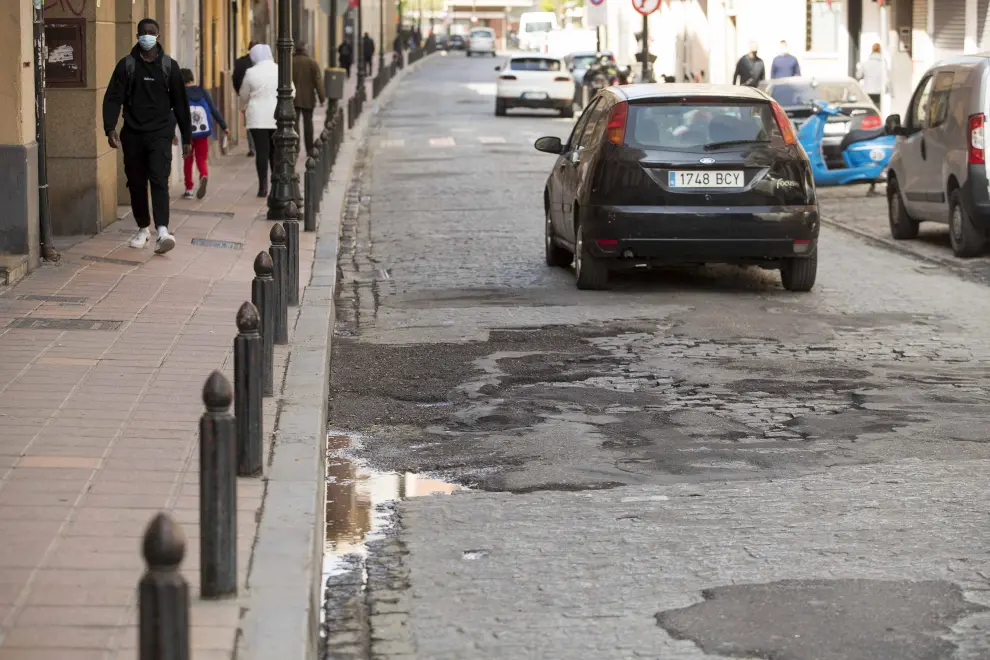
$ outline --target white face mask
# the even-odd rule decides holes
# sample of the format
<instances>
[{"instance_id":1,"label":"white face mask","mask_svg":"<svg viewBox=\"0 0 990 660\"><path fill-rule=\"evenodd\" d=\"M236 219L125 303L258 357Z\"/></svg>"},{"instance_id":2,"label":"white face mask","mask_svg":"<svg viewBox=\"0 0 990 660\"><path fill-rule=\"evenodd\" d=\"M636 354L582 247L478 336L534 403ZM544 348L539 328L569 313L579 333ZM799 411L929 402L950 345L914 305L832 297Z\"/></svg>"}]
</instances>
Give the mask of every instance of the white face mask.
<instances>
[{"instance_id":1,"label":"white face mask","mask_svg":"<svg viewBox=\"0 0 990 660\"><path fill-rule=\"evenodd\" d=\"M138 37L138 43L141 48L146 51L150 51L156 46L158 37L154 35L142 35Z\"/></svg>"}]
</instances>

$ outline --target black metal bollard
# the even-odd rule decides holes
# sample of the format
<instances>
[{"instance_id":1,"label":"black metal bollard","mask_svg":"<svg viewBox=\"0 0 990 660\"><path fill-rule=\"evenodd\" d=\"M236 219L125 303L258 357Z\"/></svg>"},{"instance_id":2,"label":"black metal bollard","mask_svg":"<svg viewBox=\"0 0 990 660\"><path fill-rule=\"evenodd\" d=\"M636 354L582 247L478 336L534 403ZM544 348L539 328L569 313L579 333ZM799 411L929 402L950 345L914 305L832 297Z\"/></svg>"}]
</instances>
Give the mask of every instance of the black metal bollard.
<instances>
[{"instance_id":1,"label":"black metal bollard","mask_svg":"<svg viewBox=\"0 0 990 660\"><path fill-rule=\"evenodd\" d=\"M217 370L208 377L203 390L203 399L206 409L200 420L200 570L201 595L205 599L210 599L237 596L237 519L236 471L237 467L237 445L235 421L229 410L233 397L230 381Z\"/></svg>"},{"instance_id":2,"label":"black metal bollard","mask_svg":"<svg viewBox=\"0 0 990 660\"><path fill-rule=\"evenodd\" d=\"M269 251L273 265L273 275L275 283L275 294L273 340L275 345L283 345L288 343L287 297L288 287L288 256L286 244L286 231L281 223L277 223L271 228L270 235L271 245ZM289 204L294 206L293 201Z\"/></svg>"},{"instance_id":3,"label":"black metal bollard","mask_svg":"<svg viewBox=\"0 0 990 660\"><path fill-rule=\"evenodd\" d=\"M237 476L261 476L263 469L263 369L262 358L264 342L260 333L261 320L257 308L250 302L244 302L239 310L236 319L238 334L234 341L234 406L237 431Z\"/></svg>"},{"instance_id":4,"label":"black metal bollard","mask_svg":"<svg viewBox=\"0 0 990 660\"><path fill-rule=\"evenodd\" d=\"M276 313L276 287L273 275L273 262L268 252L262 251L257 256L254 262L255 277L252 282L252 302L260 316L260 334L262 338L262 354L261 363L263 396L273 396L274 360L274 328Z\"/></svg>"},{"instance_id":5,"label":"black metal bollard","mask_svg":"<svg viewBox=\"0 0 990 660\"><path fill-rule=\"evenodd\" d=\"M146 529L143 540L143 554L147 568L138 585L139 597L139 660L190 660L190 610L188 586L180 571L180 565L185 553L185 538L180 526L164 513L159 513L150 522Z\"/></svg>"},{"instance_id":6,"label":"black metal bollard","mask_svg":"<svg viewBox=\"0 0 990 660\"><path fill-rule=\"evenodd\" d=\"M319 187L317 180L316 161L312 158L308 158L306 162L305 181L304 227L304 231L311 232L316 230L316 197L319 193Z\"/></svg>"},{"instance_id":7,"label":"black metal bollard","mask_svg":"<svg viewBox=\"0 0 990 660\"><path fill-rule=\"evenodd\" d=\"M299 302L300 286L299 288L300 238L299 207L291 202L286 208L283 224L286 235L286 240L288 271L286 298L288 306L297 306Z\"/></svg>"}]
</instances>

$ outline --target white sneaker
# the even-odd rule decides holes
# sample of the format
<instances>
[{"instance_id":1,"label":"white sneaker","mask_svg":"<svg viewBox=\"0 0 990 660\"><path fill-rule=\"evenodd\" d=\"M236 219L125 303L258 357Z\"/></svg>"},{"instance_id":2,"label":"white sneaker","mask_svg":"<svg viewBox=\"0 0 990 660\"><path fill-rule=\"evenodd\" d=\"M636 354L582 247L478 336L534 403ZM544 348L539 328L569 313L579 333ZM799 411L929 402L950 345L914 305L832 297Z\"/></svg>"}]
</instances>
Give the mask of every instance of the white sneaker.
<instances>
[{"instance_id":1,"label":"white sneaker","mask_svg":"<svg viewBox=\"0 0 990 660\"><path fill-rule=\"evenodd\" d=\"M175 240L173 236L168 233L167 229L160 228L157 240L156 242L155 253L161 255L167 253L175 247Z\"/></svg>"},{"instance_id":2,"label":"white sneaker","mask_svg":"<svg viewBox=\"0 0 990 660\"><path fill-rule=\"evenodd\" d=\"M141 228L133 235L128 244L131 248L140 249L145 247L150 237L150 233L148 228Z\"/></svg>"}]
</instances>

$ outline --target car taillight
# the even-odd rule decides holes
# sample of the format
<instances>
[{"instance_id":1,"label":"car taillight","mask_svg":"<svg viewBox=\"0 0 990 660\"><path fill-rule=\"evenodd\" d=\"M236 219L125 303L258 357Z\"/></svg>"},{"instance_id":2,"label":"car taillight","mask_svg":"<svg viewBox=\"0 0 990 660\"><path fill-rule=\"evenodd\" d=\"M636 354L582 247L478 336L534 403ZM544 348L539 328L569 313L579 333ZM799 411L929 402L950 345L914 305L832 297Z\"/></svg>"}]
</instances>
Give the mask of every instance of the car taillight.
<instances>
[{"instance_id":1,"label":"car taillight","mask_svg":"<svg viewBox=\"0 0 990 660\"><path fill-rule=\"evenodd\" d=\"M797 140L792 123L781 106L776 102L771 102L771 108L780 131L786 145L793 145L797 143Z\"/></svg>"},{"instance_id":2,"label":"car taillight","mask_svg":"<svg viewBox=\"0 0 990 660\"><path fill-rule=\"evenodd\" d=\"M879 128L883 125L878 115L869 115L862 119L861 126L861 130L874 130Z\"/></svg>"},{"instance_id":3,"label":"car taillight","mask_svg":"<svg viewBox=\"0 0 990 660\"><path fill-rule=\"evenodd\" d=\"M969 149L968 147L969 155L968 160L969 164L985 164L985 115L981 113L969 116Z\"/></svg>"},{"instance_id":4,"label":"car taillight","mask_svg":"<svg viewBox=\"0 0 990 660\"><path fill-rule=\"evenodd\" d=\"M512 75L502 75L498 77L501 80L517 80L516 76Z\"/></svg>"},{"instance_id":5,"label":"car taillight","mask_svg":"<svg viewBox=\"0 0 990 660\"><path fill-rule=\"evenodd\" d=\"M556 82L569 82L572 80L570 77L564 76L558 76L554 78L555 83Z\"/></svg>"},{"instance_id":6,"label":"car taillight","mask_svg":"<svg viewBox=\"0 0 990 660\"><path fill-rule=\"evenodd\" d=\"M620 102L612 108L608 120L606 131L607 139L614 144L619 145L623 145L628 113L628 106L626 102Z\"/></svg>"}]
</instances>

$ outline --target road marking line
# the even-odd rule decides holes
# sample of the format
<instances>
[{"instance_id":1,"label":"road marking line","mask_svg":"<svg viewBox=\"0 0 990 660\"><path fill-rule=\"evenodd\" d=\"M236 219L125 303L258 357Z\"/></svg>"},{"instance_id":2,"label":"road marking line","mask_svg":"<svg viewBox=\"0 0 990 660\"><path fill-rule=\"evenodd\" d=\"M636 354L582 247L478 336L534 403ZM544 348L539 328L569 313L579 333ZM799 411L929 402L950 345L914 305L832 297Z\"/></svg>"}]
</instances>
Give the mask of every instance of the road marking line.
<instances>
[{"instance_id":1,"label":"road marking line","mask_svg":"<svg viewBox=\"0 0 990 660\"><path fill-rule=\"evenodd\" d=\"M456 145L454 138L450 137L446 137L442 138L431 138L429 141L431 147L455 147Z\"/></svg>"},{"instance_id":2,"label":"road marking line","mask_svg":"<svg viewBox=\"0 0 990 660\"><path fill-rule=\"evenodd\" d=\"M506 142L505 138L501 137L479 137L478 139L481 144L505 144Z\"/></svg>"},{"instance_id":3,"label":"road marking line","mask_svg":"<svg viewBox=\"0 0 990 660\"><path fill-rule=\"evenodd\" d=\"M379 143L381 148L402 148L405 144L405 139L390 139L388 140L383 140Z\"/></svg>"}]
</instances>

